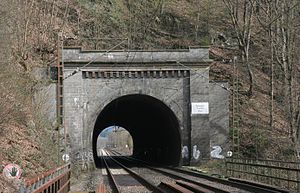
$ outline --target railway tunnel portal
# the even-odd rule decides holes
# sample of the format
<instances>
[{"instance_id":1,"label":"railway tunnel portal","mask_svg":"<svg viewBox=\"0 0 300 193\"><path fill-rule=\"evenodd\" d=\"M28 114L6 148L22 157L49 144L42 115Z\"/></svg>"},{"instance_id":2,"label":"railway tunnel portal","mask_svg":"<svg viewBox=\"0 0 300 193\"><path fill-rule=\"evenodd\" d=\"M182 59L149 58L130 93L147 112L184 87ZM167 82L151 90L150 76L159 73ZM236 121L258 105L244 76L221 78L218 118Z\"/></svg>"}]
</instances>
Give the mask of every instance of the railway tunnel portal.
<instances>
[{"instance_id":1,"label":"railway tunnel portal","mask_svg":"<svg viewBox=\"0 0 300 193\"><path fill-rule=\"evenodd\" d=\"M147 161L169 165L178 165L180 161L181 151L181 144L179 124L177 118L170 108L162 102L154 98L147 95L135 94L133 95L128 95L117 98L111 102L102 110L97 119L93 133L93 153L95 162L100 162L100 160L97 156L97 146L96 142L99 135L104 129L111 125L117 125L127 129L127 131L131 134L133 141L133 157Z\"/></svg>"},{"instance_id":2,"label":"railway tunnel portal","mask_svg":"<svg viewBox=\"0 0 300 193\"><path fill-rule=\"evenodd\" d=\"M150 51L113 51L108 53L104 51L86 51L79 48L64 48L62 52L63 58L58 69L59 79L57 93L57 117L62 120L66 132L67 152L70 156L72 162L97 162L97 138L101 131L110 125L117 125L126 128L132 136L134 145L133 156L142 159L169 165L193 165L210 156L213 146L219 146L223 148L223 155L227 148L228 124L228 92L222 88L227 83L209 83L209 67L212 61L209 57L209 48L193 48L185 50Z\"/></svg>"}]
</instances>

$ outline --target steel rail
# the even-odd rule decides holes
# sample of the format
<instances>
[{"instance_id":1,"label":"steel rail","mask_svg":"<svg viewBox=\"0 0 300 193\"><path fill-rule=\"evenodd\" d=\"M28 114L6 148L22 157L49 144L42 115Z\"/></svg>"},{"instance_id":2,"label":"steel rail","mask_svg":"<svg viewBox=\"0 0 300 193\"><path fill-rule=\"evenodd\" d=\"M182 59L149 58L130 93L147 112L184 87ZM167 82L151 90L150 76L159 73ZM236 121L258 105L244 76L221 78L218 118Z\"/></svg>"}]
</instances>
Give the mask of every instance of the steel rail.
<instances>
[{"instance_id":1,"label":"steel rail","mask_svg":"<svg viewBox=\"0 0 300 193\"><path fill-rule=\"evenodd\" d=\"M172 170L189 175L197 177L202 178L222 184L238 188L249 191L257 191L263 193L287 193L290 191L280 189L276 187L274 187L270 188L270 186L256 183L245 183L241 181L227 180L214 177L208 175L202 174L196 172L184 170L183 169L167 167L168 169Z\"/></svg>"},{"instance_id":2,"label":"steel rail","mask_svg":"<svg viewBox=\"0 0 300 193\"><path fill-rule=\"evenodd\" d=\"M182 173L196 177L202 178L213 182L225 185L232 187L241 189L252 192L269 193L287 193L290 191L280 189L275 187L271 188L268 186L264 186L261 184L258 185L254 183L250 184L251 183L245 183L238 181L231 181L210 176L190 171L180 169L171 167L162 166L163 168L177 172ZM152 170L168 175L170 174L172 177L176 177L185 181L196 184L213 191L218 191L222 192L224 190L220 189L219 190L213 189L216 187L211 187L211 188L206 184L202 184L199 182L174 174L168 172L151 166L147 162L133 158L125 157L121 157L129 161L133 161L137 162L145 167L146 167ZM118 154L120 153L116 153L114 154Z\"/></svg>"},{"instance_id":3,"label":"steel rail","mask_svg":"<svg viewBox=\"0 0 300 193\"><path fill-rule=\"evenodd\" d=\"M161 186L171 190L172 191L176 192L177 193L183 193L181 192L188 193L194 193L194 191L192 191L175 183L163 182L160 183Z\"/></svg>"},{"instance_id":4,"label":"steel rail","mask_svg":"<svg viewBox=\"0 0 300 193\"><path fill-rule=\"evenodd\" d=\"M167 172L163 170L149 166L150 165L147 165L140 160L134 159L133 158L131 159L123 157L121 158L125 159L131 162L135 161L135 163L137 163L149 169L163 174L172 178L184 180L184 181L192 183L202 187L209 190L213 191L217 193L230 193L229 191L221 189L221 188L216 187L203 183L192 180L169 172Z\"/></svg>"},{"instance_id":5,"label":"steel rail","mask_svg":"<svg viewBox=\"0 0 300 193\"><path fill-rule=\"evenodd\" d=\"M121 192L115 179L108 165L106 160L104 160L106 159L102 157L102 160L106 169L107 173L109 177L107 178L109 178L111 183L112 183L113 189L114 189L116 193L120 193Z\"/></svg>"},{"instance_id":6,"label":"steel rail","mask_svg":"<svg viewBox=\"0 0 300 193\"><path fill-rule=\"evenodd\" d=\"M116 164L129 173L131 176L148 189L156 193L166 193L165 191L158 187L141 176L135 172L119 162L111 156L110 156L108 152L106 150L107 157L108 157Z\"/></svg>"}]
</instances>

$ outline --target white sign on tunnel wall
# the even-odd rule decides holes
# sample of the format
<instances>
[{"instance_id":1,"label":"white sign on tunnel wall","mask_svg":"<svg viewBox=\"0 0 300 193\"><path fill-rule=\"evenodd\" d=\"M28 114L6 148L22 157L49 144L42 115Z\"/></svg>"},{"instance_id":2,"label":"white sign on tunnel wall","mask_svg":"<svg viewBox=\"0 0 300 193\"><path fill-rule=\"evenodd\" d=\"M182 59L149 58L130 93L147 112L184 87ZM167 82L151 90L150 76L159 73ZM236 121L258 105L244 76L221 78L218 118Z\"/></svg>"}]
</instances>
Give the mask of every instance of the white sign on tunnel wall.
<instances>
[{"instance_id":1,"label":"white sign on tunnel wall","mask_svg":"<svg viewBox=\"0 0 300 193\"><path fill-rule=\"evenodd\" d=\"M198 102L196 103L192 103L192 110L191 114L193 115L198 114L209 114L209 103L207 102Z\"/></svg>"}]
</instances>

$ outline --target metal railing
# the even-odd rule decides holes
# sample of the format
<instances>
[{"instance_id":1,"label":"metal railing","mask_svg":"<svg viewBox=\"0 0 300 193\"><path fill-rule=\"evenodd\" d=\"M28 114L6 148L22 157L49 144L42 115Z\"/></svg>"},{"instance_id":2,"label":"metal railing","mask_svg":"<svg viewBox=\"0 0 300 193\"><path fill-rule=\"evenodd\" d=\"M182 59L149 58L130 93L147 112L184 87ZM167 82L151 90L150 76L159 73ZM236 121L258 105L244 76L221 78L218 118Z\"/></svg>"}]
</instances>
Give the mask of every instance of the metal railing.
<instances>
[{"instance_id":1,"label":"metal railing","mask_svg":"<svg viewBox=\"0 0 300 193\"><path fill-rule=\"evenodd\" d=\"M70 189L70 175L71 171L70 168L70 164L67 164L60 167L51 170L31 179L27 180L22 184L20 189L20 193L68 193Z\"/></svg>"},{"instance_id":2,"label":"metal railing","mask_svg":"<svg viewBox=\"0 0 300 193\"><path fill-rule=\"evenodd\" d=\"M226 159L225 166L226 164L226 175L232 177L245 179L263 183L268 184L279 187L294 191L300 192L300 162L288 162L273 160L267 160L245 159Z\"/></svg>"}]
</instances>

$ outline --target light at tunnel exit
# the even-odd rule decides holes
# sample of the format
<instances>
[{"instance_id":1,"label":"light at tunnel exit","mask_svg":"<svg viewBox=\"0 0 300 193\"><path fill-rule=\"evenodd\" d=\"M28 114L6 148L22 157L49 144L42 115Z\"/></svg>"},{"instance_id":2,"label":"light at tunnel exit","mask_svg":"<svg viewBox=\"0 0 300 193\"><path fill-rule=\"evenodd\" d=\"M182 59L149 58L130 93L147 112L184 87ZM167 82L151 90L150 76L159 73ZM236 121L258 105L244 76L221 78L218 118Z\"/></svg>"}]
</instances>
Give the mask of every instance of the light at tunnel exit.
<instances>
[{"instance_id":1,"label":"light at tunnel exit","mask_svg":"<svg viewBox=\"0 0 300 193\"><path fill-rule=\"evenodd\" d=\"M99 135L97 141L97 155L100 156L102 151L100 150L104 149L108 149L113 150L121 154L121 155L128 156L132 155L133 145L132 137L128 131L126 129L119 126L110 126L103 130Z\"/></svg>"}]
</instances>

